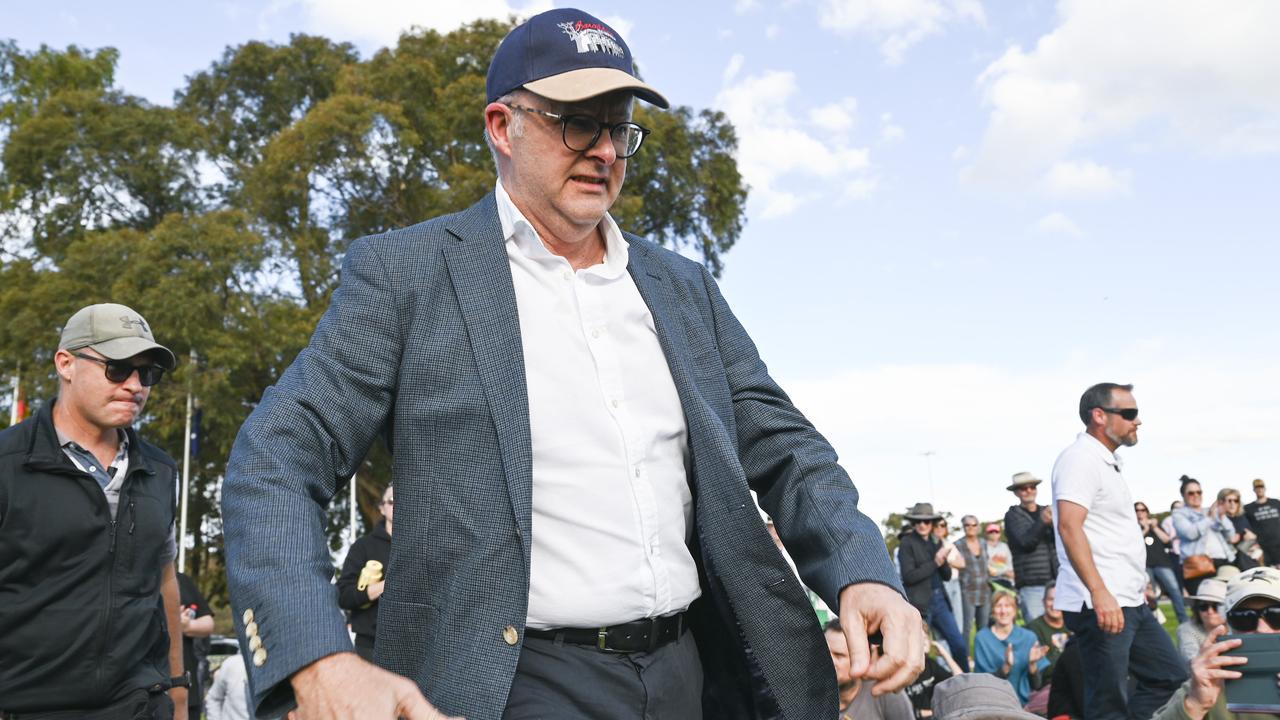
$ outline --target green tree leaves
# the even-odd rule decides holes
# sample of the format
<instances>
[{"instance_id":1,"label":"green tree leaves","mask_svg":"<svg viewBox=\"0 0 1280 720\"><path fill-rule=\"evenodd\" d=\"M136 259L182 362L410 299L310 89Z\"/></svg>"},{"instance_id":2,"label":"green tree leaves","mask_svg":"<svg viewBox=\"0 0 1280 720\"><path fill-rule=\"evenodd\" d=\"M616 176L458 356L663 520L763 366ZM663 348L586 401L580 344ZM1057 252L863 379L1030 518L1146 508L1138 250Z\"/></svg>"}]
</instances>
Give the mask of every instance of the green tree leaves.
<instances>
[{"instance_id":1,"label":"green tree leaves","mask_svg":"<svg viewBox=\"0 0 1280 720\"><path fill-rule=\"evenodd\" d=\"M337 284L341 258L350 240L463 209L493 189L496 175L483 135L484 84L489 58L512 24L485 19L446 34L417 30L363 61L351 45L300 33L283 45L253 42L231 48L175 92L174 107L156 106L115 86L115 49L24 49L0 42L0 322L0 374L19 373L31 399L49 399L57 390L50 364L62 322L84 304L112 301L130 305L149 318L158 338L184 361L152 394L144 433L178 459L183 451L186 389L190 388L204 410L201 454L193 463L191 527L195 530L194 575L220 568L216 491L236 432L253 405L302 349ZM735 133L722 113L680 107L666 113L638 106L635 119L654 131L630 165L628 181L614 211L622 227L699 258L717 275L742 228L746 189L735 165ZM389 479L390 455L376 448L359 472L358 500L364 519L373 520L381 486ZM346 519L335 517L329 530L336 546ZM216 597L221 585L212 572L202 585Z\"/></svg>"}]
</instances>

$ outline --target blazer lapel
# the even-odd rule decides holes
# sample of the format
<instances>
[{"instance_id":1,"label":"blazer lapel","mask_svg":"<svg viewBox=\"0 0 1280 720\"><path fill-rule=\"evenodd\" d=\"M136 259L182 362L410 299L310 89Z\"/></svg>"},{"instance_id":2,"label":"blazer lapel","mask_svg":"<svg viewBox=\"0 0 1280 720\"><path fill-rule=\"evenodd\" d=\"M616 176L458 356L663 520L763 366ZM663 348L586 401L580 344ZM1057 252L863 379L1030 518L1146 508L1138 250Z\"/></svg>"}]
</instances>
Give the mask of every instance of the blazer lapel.
<instances>
[{"instance_id":1,"label":"blazer lapel","mask_svg":"<svg viewBox=\"0 0 1280 720\"><path fill-rule=\"evenodd\" d=\"M700 473L696 472L699 446L718 437L727 437L726 430L698 392L692 373L693 354L691 350L688 330L680 312L681 305L688 302L677 285L673 283L666 268L653 257L645 245L633 242L630 246L628 269L632 276L638 290L653 316L659 342L667 361L686 420L691 458L690 487L698 497Z\"/></svg>"},{"instance_id":2,"label":"blazer lapel","mask_svg":"<svg viewBox=\"0 0 1280 720\"><path fill-rule=\"evenodd\" d=\"M516 298L494 197L492 192L475 205L449 220L446 228L457 240L445 246L444 255L468 333L476 365L496 428L512 506L527 556L531 525L532 460L527 388Z\"/></svg>"}]
</instances>

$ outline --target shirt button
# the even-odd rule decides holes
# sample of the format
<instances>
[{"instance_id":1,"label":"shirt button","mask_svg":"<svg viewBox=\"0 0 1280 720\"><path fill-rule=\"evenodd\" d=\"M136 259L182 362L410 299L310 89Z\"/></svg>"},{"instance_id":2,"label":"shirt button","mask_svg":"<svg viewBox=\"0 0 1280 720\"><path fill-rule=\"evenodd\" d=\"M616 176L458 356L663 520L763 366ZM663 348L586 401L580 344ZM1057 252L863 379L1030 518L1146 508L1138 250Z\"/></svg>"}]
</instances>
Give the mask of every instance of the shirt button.
<instances>
[{"instance_id":1,"label":"shirt button","mask_svg":"<svg viewBox=\"0 0 1280 720\"><path fill-rule=\"evenodd\" d=\"M634 469L634 473L635 477L639 478L641 475L641 470L638 466Z\"/></svg>"},{"instance_id":2,"label":"shirt button","mask_svg":"<svg viewBox=\"0 0 1280 720\"><path fill-rule=\"evenodd\" d=\"M613 408L618 408L619 406L619 402L616 398L610 401Z\"/></svg>"},{"instance_id":3,"label":"shirt button","mask_svg":"<svg viewBox=\"0 0 1280 720\"><path fill-rule=\"evenodd\" d=\"M568 271L564 271L562 274L563 279L567 281L571 281L573 276L572 277L572 273Z\"/></svg>"},{"instance_id":4,"label":"shirt button","mask_svg":"<svg viewBox=\"0 0 1280 720\"><path fill-rule=\"evenodd\" d=\"M503 640L510 646L515 646L519 639L518 632L513 626L509 625L503 629Z\"/></svg>"},{"instance_id":5,"label":"shirt button","mask_svg":"<svg viewBox=\"0 0 1280 720\"><path fill-rule=\"evenodd\" d=\"M97 468L93 466L89 466L88 468L88 472L97 472Z\"/></svg>"},{"instance_id":6,"label":"shirt button","mask_svg":"<svg viewBox=\"0 0 1280 720\"><path fill-rule=\"evenodd\" d=\"M598 338L601 332L597 329L593 329L591 332L591 337L594 339Z\"/></svg>"}]
</instances>

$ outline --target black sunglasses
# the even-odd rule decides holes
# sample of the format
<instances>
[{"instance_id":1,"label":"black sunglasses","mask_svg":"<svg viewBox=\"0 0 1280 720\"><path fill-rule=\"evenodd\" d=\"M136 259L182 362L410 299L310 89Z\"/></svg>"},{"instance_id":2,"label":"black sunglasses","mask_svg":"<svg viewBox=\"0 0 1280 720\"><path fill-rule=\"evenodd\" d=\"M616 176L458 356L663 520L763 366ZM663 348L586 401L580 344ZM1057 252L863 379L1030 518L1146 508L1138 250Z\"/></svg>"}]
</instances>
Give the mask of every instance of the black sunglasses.
<instances>
[{"instance_id":1,"label":"black sunglasses","mask_svg":"<svg viewBox=\"0 0 1280 720\"><path fill-rule=\"evenodd\" d=\"M1114 408L1100 407L1098 408L1109 414L1113 414L1118 415L1127 421L1133 421L1137 419L1139 410L1136 408Z\"/></svg>"},{"instance_id":2,"label":"black sunglasses","mask_svg":"<svg viewBox=\"0 0 1280 720\"><path fill-rule=\"evenodd\" d=\"M1247 633L1256 631L1260 619L1264 620L1272 629L1280 629L1280 605L1272 605L1258 609L1233 609L1227 612L1227 621L1231 628L1238 632Z\"/></svg>"},{"instance_id":3,"label":"black sunglasses","mask_svg":"<svg viewBox=\"0 0 1280 720\"><path fill-rule=\"evenodd\" d=\"M129 360L109 360L81 353L72 353L75 357L99 363L105 366L105 377L112 383L123 383L137 370L140 384L147 387L153 386L160 381L165 369L159 365L153 364L138 366L133 365Z\"/></svg>"},{"instance_id":4,"label":"black sunglasses","mask_svg":"<svg viewBox=\"0 0 1280 720\"><path fill-rule=\"evenodd\" d=\"M1193 612L1206 612L1211 610L1215 612L1221 613L1222 607L1221 603L1212 603L1198 602L1193 604ZM1256 620L1254 624L1256 628Z\"/></svg>"}]
</instances>

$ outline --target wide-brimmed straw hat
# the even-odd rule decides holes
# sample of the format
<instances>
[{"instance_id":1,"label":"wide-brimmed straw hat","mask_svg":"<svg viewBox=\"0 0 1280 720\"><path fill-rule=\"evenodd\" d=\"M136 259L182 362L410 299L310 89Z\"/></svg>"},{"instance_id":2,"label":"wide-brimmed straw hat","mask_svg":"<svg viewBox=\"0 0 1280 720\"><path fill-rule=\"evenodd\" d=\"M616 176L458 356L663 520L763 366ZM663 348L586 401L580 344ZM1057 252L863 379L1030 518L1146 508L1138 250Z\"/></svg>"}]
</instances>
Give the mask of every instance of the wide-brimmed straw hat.
<instances>
[{"instance_id":1,"label":"wide-brimmed straw hat","mask_svg":"<svg viewBox=\"0 0 1280 720\"><path fill-rule=\"evenodd\" d=\"M1015 491L1020 488L1028 486L1035 486L1041 483L1042 479L1036 478L1031 472L1017 472L1012 477L1012 482L1007 488L1008 491Z\"/></svg>"}]
</instances>

